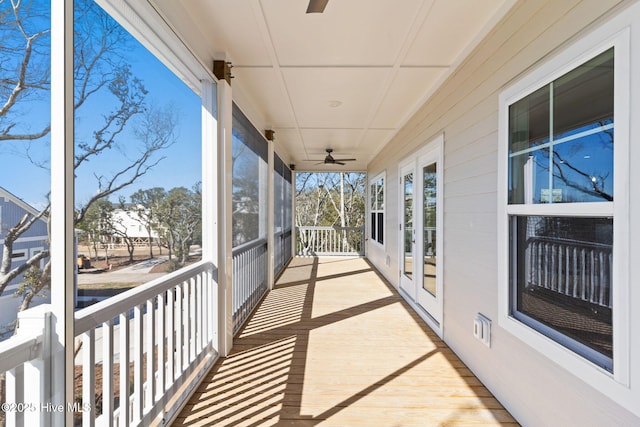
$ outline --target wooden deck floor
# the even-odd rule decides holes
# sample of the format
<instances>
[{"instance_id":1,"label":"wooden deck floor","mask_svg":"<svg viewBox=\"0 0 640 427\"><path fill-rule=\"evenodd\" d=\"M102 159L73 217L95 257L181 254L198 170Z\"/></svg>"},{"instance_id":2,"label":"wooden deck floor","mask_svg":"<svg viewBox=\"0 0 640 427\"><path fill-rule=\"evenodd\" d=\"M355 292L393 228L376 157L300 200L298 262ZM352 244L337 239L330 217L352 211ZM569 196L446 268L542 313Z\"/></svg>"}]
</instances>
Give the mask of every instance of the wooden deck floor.
<instances>
[{"instance_id":1,"label":"wooden deck floor","mask_svg":"<svg viewBox=\"0 0 640 427\"><path fill-rule=\"evenodd\" d=\"M281 276L275 288L265 299L235 340L232 354L215 365L173 425L178 426L314 426L392 426L517 425L513 418L443 342L425 325L394 290L364 259L326 258L295 258Z\"/></svg>"}]
</instances>

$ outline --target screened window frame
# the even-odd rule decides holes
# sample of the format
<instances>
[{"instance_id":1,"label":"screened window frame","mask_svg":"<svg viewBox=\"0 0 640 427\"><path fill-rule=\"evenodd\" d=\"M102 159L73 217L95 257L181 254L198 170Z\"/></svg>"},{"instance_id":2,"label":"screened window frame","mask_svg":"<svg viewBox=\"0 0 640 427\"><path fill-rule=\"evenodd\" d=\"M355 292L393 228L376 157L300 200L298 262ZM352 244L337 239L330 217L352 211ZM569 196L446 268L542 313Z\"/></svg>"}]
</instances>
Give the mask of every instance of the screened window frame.
<instances>
[{"instance_id":1,"label":"screened window frame","mask_svg":"<svg viewBox=\"0 0 640 427\"><path fill-rule=\"evenodd\" d=\"M508 87L499 95L498 210L499 325L512 334L577 376L601 389L610 389L612 393L620 393L619 386L628 387L630 363L629 320L629 238L629 152L630 66L629 29L613 32L596 31L548 60ZM509 106L547 85L613 47L614 49L614 167L614 202L605 201L597 202L519 204L509 204ZM613 237L612 321L613 331L613 373L567 347L564 335L551 337L533 326L518 319L514 314L514 287L510 279L510 266L513 261L510 242L510 224L512 216L579 217L610 217L614 218Z\"/></svg>"},{"instance_id":2,"label":"screened window frame","mask_svg":"<svg viewBox=\"0 0 640 427\"><path fill-rule=\"evenodd\" d=\"M386 188L386 173L382 172L369 180L368 186L369 200L368 198L369 218L368 217L369 227L367 239L376 245L383 248L385 247L386 234L384 224L385 224L386 198L387 193ZM378 198L377 196L380 190L382 186L382 209L378 204ZM371 189L375 187L375 191Z\"/></svg>"},{"instance_id":3,"label":"screened window frame","mask_svg":"<svg viewBox=\"0 0 640 427\"><path fill-rule=\"evenodd\" d=\"M233 242L234 249L250 243L263 240L266 241L268 233L268 215L267 206L269 173L268 160L268 143L265 137L257 130L237 104L233 101L232 108L232 132L233 144L239 143L251 151L252 155L256 156L258 163L257 165L258 169L257 173L258 183L257 189L258 201L258 211L257 236L251 237L239 243ZM235 240L235 236L232 225L232 239ZM232 214L231 222L235 220ZM232 184L234 174L232 172Z\"/></svg>"}]
</instances>

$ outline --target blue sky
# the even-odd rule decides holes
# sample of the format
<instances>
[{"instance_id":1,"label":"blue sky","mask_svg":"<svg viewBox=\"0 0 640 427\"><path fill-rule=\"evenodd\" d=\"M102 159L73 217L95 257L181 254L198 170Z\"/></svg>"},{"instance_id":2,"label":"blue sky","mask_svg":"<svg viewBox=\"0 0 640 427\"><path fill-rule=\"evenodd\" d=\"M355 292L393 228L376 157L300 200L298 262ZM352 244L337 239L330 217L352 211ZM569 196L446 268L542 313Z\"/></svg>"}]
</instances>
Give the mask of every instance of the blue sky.
<instances>
[{"instance_id":1,"label":"blue sky","mask_svg":"<svg viewBox=\"0 0 640 427\"><path fill-rule=\"evenodd\" d=\"M199 97L136 41L132 39L130 47L122 53L126 62L130 64L133 75L141 79L148 92L146 99L147 106L170 106L178 114L177 143L159 155L166 157L154 169L117 195L111 197L111 201L117 201L118 195L128 196L138 190L154 187L163 187L168 190L179 185L190 188L201 179L201 102ZM50 173L47 169L35 166L27 157L27 153L34 159L47 163L50 156L49 136L29 144L22 142L0 143L0 157L2 161L0 169L0 185L33 206L40 207L45 203L50 184ZM120 147L101 156L76 172L76 205L81 204L97 191L98 184L94 175L107 174L118 169L125 164L127 152L131 153L132 132L120 142ZM98 95L91 99L91 104L80 110L75 123L77 136L89 136L100 124L109 102L104 96ZM24 101L21 111L24 120L21 126L35 130L49 120L49 100L41 98Z\"/></svg>"}]
</instances>

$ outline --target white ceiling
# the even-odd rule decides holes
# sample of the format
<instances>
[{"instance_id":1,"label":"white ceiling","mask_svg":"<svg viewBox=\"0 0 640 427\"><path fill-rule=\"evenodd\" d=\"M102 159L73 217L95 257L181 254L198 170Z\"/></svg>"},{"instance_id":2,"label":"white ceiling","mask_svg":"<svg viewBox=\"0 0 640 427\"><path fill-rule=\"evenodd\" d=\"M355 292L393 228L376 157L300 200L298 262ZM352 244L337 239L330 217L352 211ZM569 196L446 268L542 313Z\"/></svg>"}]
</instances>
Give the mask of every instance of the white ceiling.
<instances>
[{"instance_id":1,"label":"white ceiling","mask_svg":"<svg viewBox=\"0 0 640 427\"><path fill-rule=\"evenodd\" d=\"M156 6L204 64L212 64L214 59L225 59L232 62L234 98L247 115L266 129L275 129L276 149L299 170L327 170L339 168L315 164L324 157L326 148L334 148L334 157L353 157L359 159L341 168L364 171L368 163L507 10L510 0L330 0L323 14L305 14L308 0L153 0Z\"/></svg>"}]
</instances>

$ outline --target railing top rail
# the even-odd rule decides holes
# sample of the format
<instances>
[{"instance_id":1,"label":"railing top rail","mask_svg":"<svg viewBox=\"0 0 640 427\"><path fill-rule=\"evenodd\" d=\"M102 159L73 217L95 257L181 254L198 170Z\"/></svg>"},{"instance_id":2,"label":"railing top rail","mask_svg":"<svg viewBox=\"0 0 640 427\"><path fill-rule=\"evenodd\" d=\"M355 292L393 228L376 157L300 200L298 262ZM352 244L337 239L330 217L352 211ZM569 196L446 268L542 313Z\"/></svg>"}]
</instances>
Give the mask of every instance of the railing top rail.
<instances>
[{"instance_id":1,"label":"railing top rail","mask_svg":"<svg viewBox=\"0 0 640 427\"><path fill-rule=\"evenodd\" d=\"M311 230L362 230L364 226L351 226L347 227L335 226L297 226L296 228L299 230L304 230L302 231Z\"/></svg>"},{"instance_id":2,"label":"railing top rail","mask_svg":"<svg viewBox=\"0 0 640 427\"><path fill-rule=\"evenodd\" d=\"M257 247L268 244L267 243L267 239L262 238L264 239L259 239L250 241L233 248L232 252L232 256L236 256L240 254L248 251Z\"/></svg>"},{"instance_id":3,"label":"railing top rail","mask_svg":"<svg viewBox=\"0 0 640 427\"><path fill-rule=\"evenodd\" d=\"M533 241L544 242L567 245L582 247L587 248L591 248L607 250L611 251L612 247L611 244L607 244L592 242L587 242L579 240L562 238L557 237L537 236L533 236L528 238L529 241Z\"/></svg>"},{"instance_id":4,"label":"railing top rail","mask_svg":"<svg viewBox=\"0 0 640 427\"><path fill-rule=\"evenodd\" d=\"M203 260L188 267L181 269L119 294L80 310L75 313L75 334L77 336L94 328L126 311L131 309L141 304L180 283L200 273L209 269L216 269L211 261Z\"/></svg>"},{"instance_id":5,"label":"railing top rail","mask_svg":"<svg viewBox=\"0 0 640 427\"><path fill-rule=\"evenodd\" d=\"M35 333L31 336L14 336L0 343L0 374L21 365L26 362L42 357L43 331L39 333Z\"/></svg>"}]
</instances>

